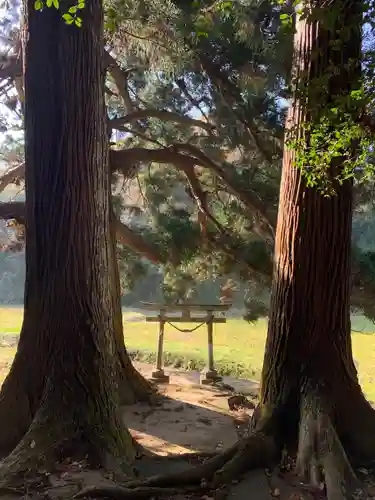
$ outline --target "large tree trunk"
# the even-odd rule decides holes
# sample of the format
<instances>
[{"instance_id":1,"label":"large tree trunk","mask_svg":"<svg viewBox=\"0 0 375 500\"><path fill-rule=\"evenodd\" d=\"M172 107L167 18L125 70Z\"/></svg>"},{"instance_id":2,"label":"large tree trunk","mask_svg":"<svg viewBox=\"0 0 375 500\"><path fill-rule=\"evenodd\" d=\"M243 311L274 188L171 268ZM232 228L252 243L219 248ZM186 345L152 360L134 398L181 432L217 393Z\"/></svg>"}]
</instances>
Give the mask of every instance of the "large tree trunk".
<instances>
[{"instance_id":1,"label":"large tree trunk","mask_svg":"<svg viewBox=\"0 0 375 500\"><path fill-rule=\"evenodd\" d=\"M319 459L330 485L332 499L338 490L345 497L341 487L342 478L333 480L331 476L334 470L340 469L336 452L335 464L325 461L330 446L341 441L351 458L373 459L375 455L375 439L371 429L375 422L373 411L365 399L359 385L351 349L350 306L351 237L352 215L352 181L334 182L336 194L326 198L315 189L307 188L305 179L295 165L297 151L285 148L281 185L275 251L275 262L268 333L262 378L261 399L258 416L275 418L283 444L299 444L299 469L308 476L317 440L322 440ZM295 137L303 137L305 122L317 116L316 110L320 105L327 106L339 95L346 96L359 86L361 42L361 23L362 1L354 0L350 2L335 1L329 5L337 14L334 26L327 27L328 21L314 21L310 18L299 19L295 39L295 76L298 88L287 119L287 131ZM317 82L328 76L328 84L318 96L328 99L325 103L316 101ZM340 157L329 166L331 178L340 172Z\"/></svg>"},{"instance_id":2,"label":"large tree trunk","mask_svg":"<svg viewBox=\"0 0 375 500\"><path fill-rule=\"evenodd\" d=\"M293 151L285 152L275 253L275 270L268 332L262 377L261 404L282 409L283 425L295 435L299 418L300 396L307 381L312 382L324 391L324 396L329 400L335 421L344 435L350 440L353 435L353 408L367 408L358 381L352 355L350 329L350 247L352 204L352 186L349 181L337 187L337 194L329 198L324 197L315 190L306 188L298 170L293 167ZM374 443L371 443L371 455L375 451Z\"/></svg>"},{"instance_id":3,"label":"large tree trunk","mask_svg":"<svg viewBox=\"0 0 375 500\"><path fill-rule=\"evenodd\" d=\"M111 272L113 317L116 347L118 359L117 368L118 366L119 393L120 403L126 405L141 401L149 401L154 391L151 385L134 367L125 346L124 338L121 303L121 295L120 280L116 250L116 232L114 215L111 211L111 261L110 268Z\"/></svg>"},{"instance_id":4,"label":"large tree trunk","mask_svg":"<svg viewBox=\"0 0 375 500\"><path fill-rule=\"evenodd\" d=\"M9 430L10 438L0 442L0 447L7 451L21 441L3 463L2 472L19 472L43 462L49 465L64 457L86 457L96 464L103 464L111 456L132 461L135 451L131 436L121 421L118 402L118 373L115 354L117 350L110 272L111 245L108 166L104 104L102 12L102 0L93 0L85 3L82 28L65 24L58 10L45 7L41 13L34 10L34 0L27 0L27 26L24 49L25 73L26 201L27 225L25 312L18 350L10 374L4 384L1 395L1 407L20 405L8 421L1 424Z\"/></svg>"}]
</instances>

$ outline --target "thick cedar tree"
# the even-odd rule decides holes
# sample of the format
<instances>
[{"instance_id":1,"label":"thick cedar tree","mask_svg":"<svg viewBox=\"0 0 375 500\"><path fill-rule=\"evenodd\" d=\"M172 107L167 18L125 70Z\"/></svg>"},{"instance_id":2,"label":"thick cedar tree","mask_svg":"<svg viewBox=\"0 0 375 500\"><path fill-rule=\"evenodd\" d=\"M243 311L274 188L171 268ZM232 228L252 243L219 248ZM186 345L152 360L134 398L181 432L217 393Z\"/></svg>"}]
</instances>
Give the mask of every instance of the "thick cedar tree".
<instances>
[{"instance_id":1,"label":"thick cedar tree","mask_svg":"<svg viewBox=\"0 0 375 500\"><path fill-rule=\"evenodd\" d=\"M375 423L375 414L362 393L353 360L351 344L350 307L351 234L352 218L352 182L348 180L341 183L334 181L340 171L342 158L335 158L327 168L337 193L330 197L323 196L318 190L307 187L305 178L296 167L297 150L286 147L284 153L275 249L275 262L269 323L261 386L261 400L257 413L275 437L277 445L298 450L297 468L305 480L319 483L323 472L329 498L352 498L353 489L358 486L348 461L366 462L375 458L375 441L372 430ZM360 76L362 2L358 0L344 1L336 0L328 6L322 2L305 5L306 14L297 20L295 37L293 78L297 89L287 117L287 137L298 138L307 134L304 124L314 122L323 110L333 106L339 96L349 96L352 90L358 89Z\"/></svg>"},{"instance_id":2,"label":"thick cedar tree","mask_svg":"<svg viewBox=\"0 0 375 500\"><path fill-rule=\"evenodd\" d=\"M0 394L0 448L3 455L10 453L3 462L2 473L19 472L33 464L58 460L65 456L87 456L96 464L102 464L110 457L133 460L135 448L130 434L121 421L118 402L118 340L116 333L111 259L113 255L110 221L110 182L108 164L104 99L103 42L103 13L101 0L90 0L84 4L82 28L65 24L58 10L45 7L41 13L34 9L34 0L27 0L25 7L24 47L25 107L26 207L27 219L26 280L24 317L17 354Z\"/></svg>"},{"instance_id":3,"label":"thick cedar tree","mask_svg":"<svg viewBox=\"0 0 375 500\"><path fill-rule=\"evenodd\" d=\"M350 330L350 261L352 210L352 182L348 180L340 184L336 180L341 167L339 157L327 166L336 192L335 196L325 197L316 190L308 187L296 164L296 150L285 148L277 228L271 308L261 387L260 403L254 414L249 435L233 447L199 467L178 475L153 479L142 483L151 486L200 483L202 476L216 485L230 482L234 475L258 466L271 466L278 462L284 449L297 454L297 468L304 480L318 486L324 479L328 500L351 498L359 484L352 468L353 464L363 463L375 459L375 413L364 397L359 384L352 355ZM361 24L362 2L358 0L335 0L330 3L318 2L304 6L311 13L297 19L294 52L294 80L296 89L287 120L287 132L297 138L306 133L305 123L314 123L319 107L329 107L338 96L346 96L359 86L361 50Z\"/></svg>"},{"instance_id":4,"label":"thick cedar tree","mask_svg":"<svg viewBox=\"0 0 375 500\"><path fill-rule=\"evenodd\" d=\"M261 400L258 413L276 418L277 430L283 444L290 442L298 445L299 456L298 465L303 475L308 475L308 466L318 459L331 489L331 496L336 491L331 479L340 468L337 461L345 456L341 444L351 460L367 461L375 458L375 440L372 432L375 414L362 393L353 359L351 343L350 308L351 235L352 219L352 181L339 182L335 180L341 169L342 158L335 158L327 168L336 193L328 198L315 189L307 188L305 178L296 167L297 151L286 147L284 153L275 249L275 262L268 333L262 377ZM296 91L287 118L287 136L297 138L307 134L304 123L315 120L324 108L333 107L339 97L348 97L352 91L359 88L361 72L361 24L363 4L360 0L343 1L336 0L329 5L330 13L324 13L328 6L322 2L306 5L307 16L299 19L296 26L293 77L296 84ZM335 445L336 456L329 453ZM311 7L316 10L311 16Z\"/></svg>"}]
</instances>

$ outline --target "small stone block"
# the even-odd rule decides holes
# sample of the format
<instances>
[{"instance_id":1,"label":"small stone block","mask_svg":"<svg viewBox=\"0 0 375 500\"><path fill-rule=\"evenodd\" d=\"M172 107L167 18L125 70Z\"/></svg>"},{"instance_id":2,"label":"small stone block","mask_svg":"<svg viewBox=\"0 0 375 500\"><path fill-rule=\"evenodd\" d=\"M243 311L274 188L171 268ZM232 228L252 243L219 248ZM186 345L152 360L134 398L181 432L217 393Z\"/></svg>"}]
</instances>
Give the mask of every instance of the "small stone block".
<instances>
[{"instance_id":1,"label":"small stone block","mask_svg":"<svg viewBox=\"0 0 375 500\"><path fill-rule=\"evenodd\" d=\"M203 385L207 385L216 383L221 381L222 377L221 376L217 374L216 370L209 370L200 374L200 383Z\"/></svg>"},{"instance_id":2,"label":"small stone block","mask_svg":"<svg viewBox=\"0 0 375 500\"><path fill-rule=\"evenodd\" d=\"M152 372L151 376L151 380L156 383L169 383L170 378L169 375L166 375L163 370L156 370Z\"/></svg>"}]
</instances>

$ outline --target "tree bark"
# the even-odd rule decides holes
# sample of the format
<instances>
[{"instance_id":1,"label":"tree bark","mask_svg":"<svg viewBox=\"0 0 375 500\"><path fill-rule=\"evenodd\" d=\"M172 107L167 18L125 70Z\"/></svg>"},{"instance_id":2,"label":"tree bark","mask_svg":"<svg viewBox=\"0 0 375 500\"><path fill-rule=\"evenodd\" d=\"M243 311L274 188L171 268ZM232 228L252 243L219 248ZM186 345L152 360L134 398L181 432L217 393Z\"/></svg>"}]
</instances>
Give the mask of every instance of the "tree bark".
<instances>
[{"instance_id":1,"label":"tree bark","mask_svg":"<svg viewBox=\"0 0 375 500\"><path fill-rule=\"evenodd\" d=\"M111 273L113 317L116 347L118 359L118 365L119 392L120 404L126 405L141 401L149 401L154 391L151 385L134 367L125 346L122 316L120 280L116 250L116 218L111 210L111 260L110 267Z\"/></svg>"},{"instance_id":2,"label":"tree bark","mask_svg":"<svg viewBox=\"0 0 375 500\"><path fill-rule=\"evenodd\" d=\"M10 373L1 391L0 415L6 414L20 400L22 405L4 425L13 438L0 442L0 447L6 451L18 444L3 462L0 474L1 478L45 465L49 466L64 457L86 457L96 465L105 465L112 456L130 464L136 453L130 433L122 423L118 402L117 336L113 319L115 315L111 277L111 246L108 154L105 123L103 53L103 16L101 0L86 1L82 16L82 28L65 24L58 10L45 7L41 13L34 10L34 0L28 0L26 7L26 35L24 43L25 82L26 234L26 263L25 312L18 350ZM13 387L19 388L15 395L10 391Z\"/></svg>"},{"instance_id":3,"label":"tree bark","mask_svg":"<svg viewBox=\"0 0 375 500\"><path fill-rule=\"evenodd\" d=\"M286 148L284 154L274 258L274 271L268 332L262 377L259 415L277 415L279 435L295 445L298 441L298 425L302 416L301 406L312 391L318 391L314 401L320 399L338 436L352 456L359 456L363 459L373 458L375 453L375 438L367 432L375 422L372 408L366 401L359 385L351 347L350 308L351 233L352 217L352 181L334 182L336 194L326 198L315 189L308 188L304 177L296 166L296 151ZM298 139L305 133L304 124L313 118L319 105L313 97L318 79L331 74L323 94L327 96L326 107L334 97L347 95L359 86L361 42L361 2L357 0L345 3L337 0L330 5L337 13L335 26L327 27L327 23L307 17L298 19L295 36L294 75L297 87L307 89L303 95L297 90L287 118L287 132ZM340 171L342 159L338 158L328 166L331 179ZM324 9L320 7L320 16L324 15ZM348 38L344 41L344 29Z\"/></svg>"}]
</instances>

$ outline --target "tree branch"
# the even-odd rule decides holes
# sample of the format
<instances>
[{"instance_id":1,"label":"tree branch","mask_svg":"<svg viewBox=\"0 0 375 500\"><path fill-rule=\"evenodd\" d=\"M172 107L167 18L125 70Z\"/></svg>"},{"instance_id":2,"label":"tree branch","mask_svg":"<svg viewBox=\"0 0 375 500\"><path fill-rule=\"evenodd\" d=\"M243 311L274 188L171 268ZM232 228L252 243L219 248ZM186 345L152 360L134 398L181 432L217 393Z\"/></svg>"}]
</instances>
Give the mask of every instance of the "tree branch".
<instances>
[{"instance_id":1,"label":"tree branch","mask_svg":"<svg viewBox=\"0 0 375 500\"><path fill-rule=\"evenodd\" d=\"M216 227L220 232L224 232L224 229L215 217L211 213L208 207L207 198L207 193L203 190L200 182L196 174L194 165L187 167L183 162L179 163L178 162L174 165L183 171L189 183L192 194L192 197L196 204L198 209L203 216L203 221L201 218L201 223L202 233L205 238L207 236L206 225L206 219L211 220Z\"/></svg>"},{"instance_id":2,"label":"tree branch","mask_svg":"<svg viewBox=\"0 0 375 500\"><path fill-rule=\"evenodd\" d=\"M162 148L165 148L164 144L156 139L150 138L147 134L140 131L140 127L137 127L137 129L129 127L122 126L120 131L127 132L141 138L145 141L151 143L149 144L154 144Z\"/></svg>"},{"instance_id":3,"label":"tree branch","mask_svg":"<svg viewBox=\"0 0 375 500\"><path fill-rule=\"evenodd\" d=\"M211 122L210 121L207 115L204 110L200 105L199 101L198 101L192 96L188 90L184 80L182 77L176 80L176 83L180 89L181 92L186 95L186 96L194 107L196 107L204 117L207 123Z\"/></svg>"},{"instance_id":4,"label":"tree branch","mask_svg":"<svg viewBox=\"0 0 375 500\"><path fill-rule=\"evenodd\" d=\"M8 79L14 82L15 88L19 99L22 104L24 100L23 78L22 63L21 54L13 54L11 55L7 55L0 58L0 80Z\"/></svg>"},{"instance_id":5,"label":"tree branch","mask_svg":"<svg viewBox=\"0 0 375 500\"><path fill-rule=\"evenodd\" d=\"M0 178L0 193L5 190L7 186L13 183L17 180L23 178L24 178L25 172L25 163L22 163L16 167L12 169L7 170Z\"/></svg>"},{"instance_id":6,"label":"tree branch","mask_svg":"<svg viewBox=\"0 0 375 500\"><path fill-rule=\"evenodd\" d=\"M259 198L248 189L244 189L236 185L228 172L210 159L198 148L189 144L177 144L172 147L155 149L137 148L131 148L124 150L109 150L111 171L121 171L123 175L127 178L131 177L135 172L139 163L147 163L151 162L166 163L172 164L185 173L192 188L197 201L200 200L201 208L205 210L208 217L212 220L203 201L202 193L197 188L197 180L194 170L195 166L200 165L210 170L222 180L233 194L254 214L264 221L266 227L263 231L263 236L273 240L275 223L268 214L265 207ZM5 187L24 175L24 163L4 174L0 179L0 193ZM178 152L190 153L189 155Z\"/></svg>"},{"instance_id":7,"label":"tree branch","mask_svg":"<svg viewBox=\"0 0 375 500\"><path fill-rule=\"evenodd\" d=\"M128 78L129 72L124 71L117 62L116 60L109 52L105 51L104 54L104 63L105 67L109 72L113 79L117 89L120 96L123 100L127 112L131 113L134 109L134 105L130 97L128 89Z\"/></svg>"},{"instance_id":8,"label":"tree branch","mask_svg":"<svg viewBox=\"0 0 375 500\"><path fill-rule=\"evenodd\" d=\"M121 222L120 220L116 219L115 224L117 241L118 241L140 254L146 258L150 261L155 264L159 264L164 262L164 260L155 247L152 246L143 239L142 236Z\"/></svg>"},{"instance_id":9,"label":"tree branch","mask_svg":"<svg viewBox=\"0 0 375 500\"><path fill-rule=\"evenodd\" d=\"M198 127L208 131L212 131L216 128L214 125L182 115L177 113L164 110L150 109L143 110L138 110L131 113L126 116L110 120L109 124L112 128L121 130L121 126L139 120L150 118L157 118L163 121L170 121L188 126Z\"/></svg>"},{"instance_id":10,"label":"tree branch","mask_svg":"<svg viewBox=\"0 0 375 500\"><path fill-rule=\"evenodd\" d=\"M375 289L369 281L367 275L362 277L358 269L353 265L354 278L351 301L353 306L363 311L366 316L374 321L375 317L374 297ZM154 263L158 263L162 264L164 260L158 251L143 239L141 235L135 232L117 220L116 223L116 236L119 241L133 250L144 256ZM158 161L163 162L163 157L169 163L174 163L173 158L175 158L177 153L170 154L168 151L148 150L139 149L135 155L133 150L131 155L123 155L128 151L114 152L119 154L116 161L122 164L130 158L139 160L142 155L142 161ZM218 238L210 239L212 244L219 247L237 263L242 262L246 263L263 283L269 284L271 277L271 272L267 274L253 268L249 262L245 262L242 255L238 255L228 244L227 235L221 233ZM25 224L25 206L24 202L15 201L0 203L0 219L10 220L14 219L21 224ZM156 160L151 158L150 151L155 152L158 159ZM183 155L180 155L186 161L190 160Z\"/></svg>"},{"instance_id":11,"label":"tree branch","mask_svg":"<svg viewBox=\"0 0 375 500\"><path fill-rule=\"evenodd\" d=\"M147 163L152 162L173 164L176 162L183 161L190 166L196 164L197 160L191 157L176 152L175 148L160 148L156 149L138 148L130 148L122 150L110 150L110 163L112 172L115 171L121 171L126 177L133 170L134 166L140 163Z\"/></svg>"},{"instance_id":12,"label":"tree branch","mask_svg":"<svg viewBox=\"0 0 375 500\"><path fill-rule=\"evenodd\" d=\"M274 163L274 153L280 155L281 151L272 152L264 143L259 133L258 128L254 120L243 108L241 104L243 101L240 90L235 83L231 81L227 73L220 67L206 56L204 49L200 54L199 58L202 68L220 93L224 101L228 108L242 125L254 143L259 152L266 161L270 164ZM201 44L205 45L205 41L201 41Z\"/></svg>"},{"instance_id":13,"label":"tree branch","mask_svg":"<svg viewBox=\"0 0 375 500\"><path fill-rule=\"evenodd\" d=\"M221 179L232 193L243 202L246 207L254 214L258 216L264 223L263 232L262 236L266 238L272 242L274 238L274 231L275 223L268 214L261 201L257 196L248 189L244 189L236 185L232 178L226 171L210 159L198 148L189 144L176 144L170 147L158 149L132 148L125 150L112 150L110 158L112 171L122 171L125 176L129 176L131 172L135 168L137 163L157 162L158 163L168 163L174 165L182 170L186 173L186 169L193 170L196 165L202 166L210 170ZM182 153L184 152L191 153L188 155Z\"/></svg>"},{"instance_id":14,"label":"tree branch","mask_svg":"<svg viewBox=\"0 0 375 500\"><path fill-rule=\"evenodd\" d=\"M223 228L209 210L207 200L207 195L203 190L197 177L195 171L195 167L198 163L197 159L184 155L175 152L173 148L152 149L138 148L133 148L120 151L112 151L110 159L111 163L111 168L115 170L123 170L120 165L126 165L126 176L133 168L134 163L147 162L169 163L173 165L184 173L189 183L193 197L199 211L216 226L219 231L223 233Z\"/></svg>"},{"instance_id":15,"label":"tree branch","mask_svg":"<svg viewBox=\"0 0 375 500\"><path fill-rule=\"evenodd\" d=\"M202 166L209 169L219 177L227 186L232 193L250 209L252 213L257 215L260 219L264 221L267 227L268 237L274 239L275 229L275 222L267 213L266 208L260 199L249 189L244 189L236 185L236 184L226 170L214 162L198 148L190 144L175 144L174 147L179 151L184 151L192 155L196 158L196 162Z\"/></svg>"},{"instance_id":16,"label":"tree branch","mask_svg":"<svg viewBox=\"0 0 375 500\"><path fill-rule=\"evenodd\" d=\"M158 251L151 245L144 240L141 235L132 230L117 219L115 222L116 236L118 241L140 254L155 264L162 263L164 260ZM0 219L8 220L13 219L22 224L25 224L25 202L5 202L0 204Z\"/></svg>"}]
</instances>

